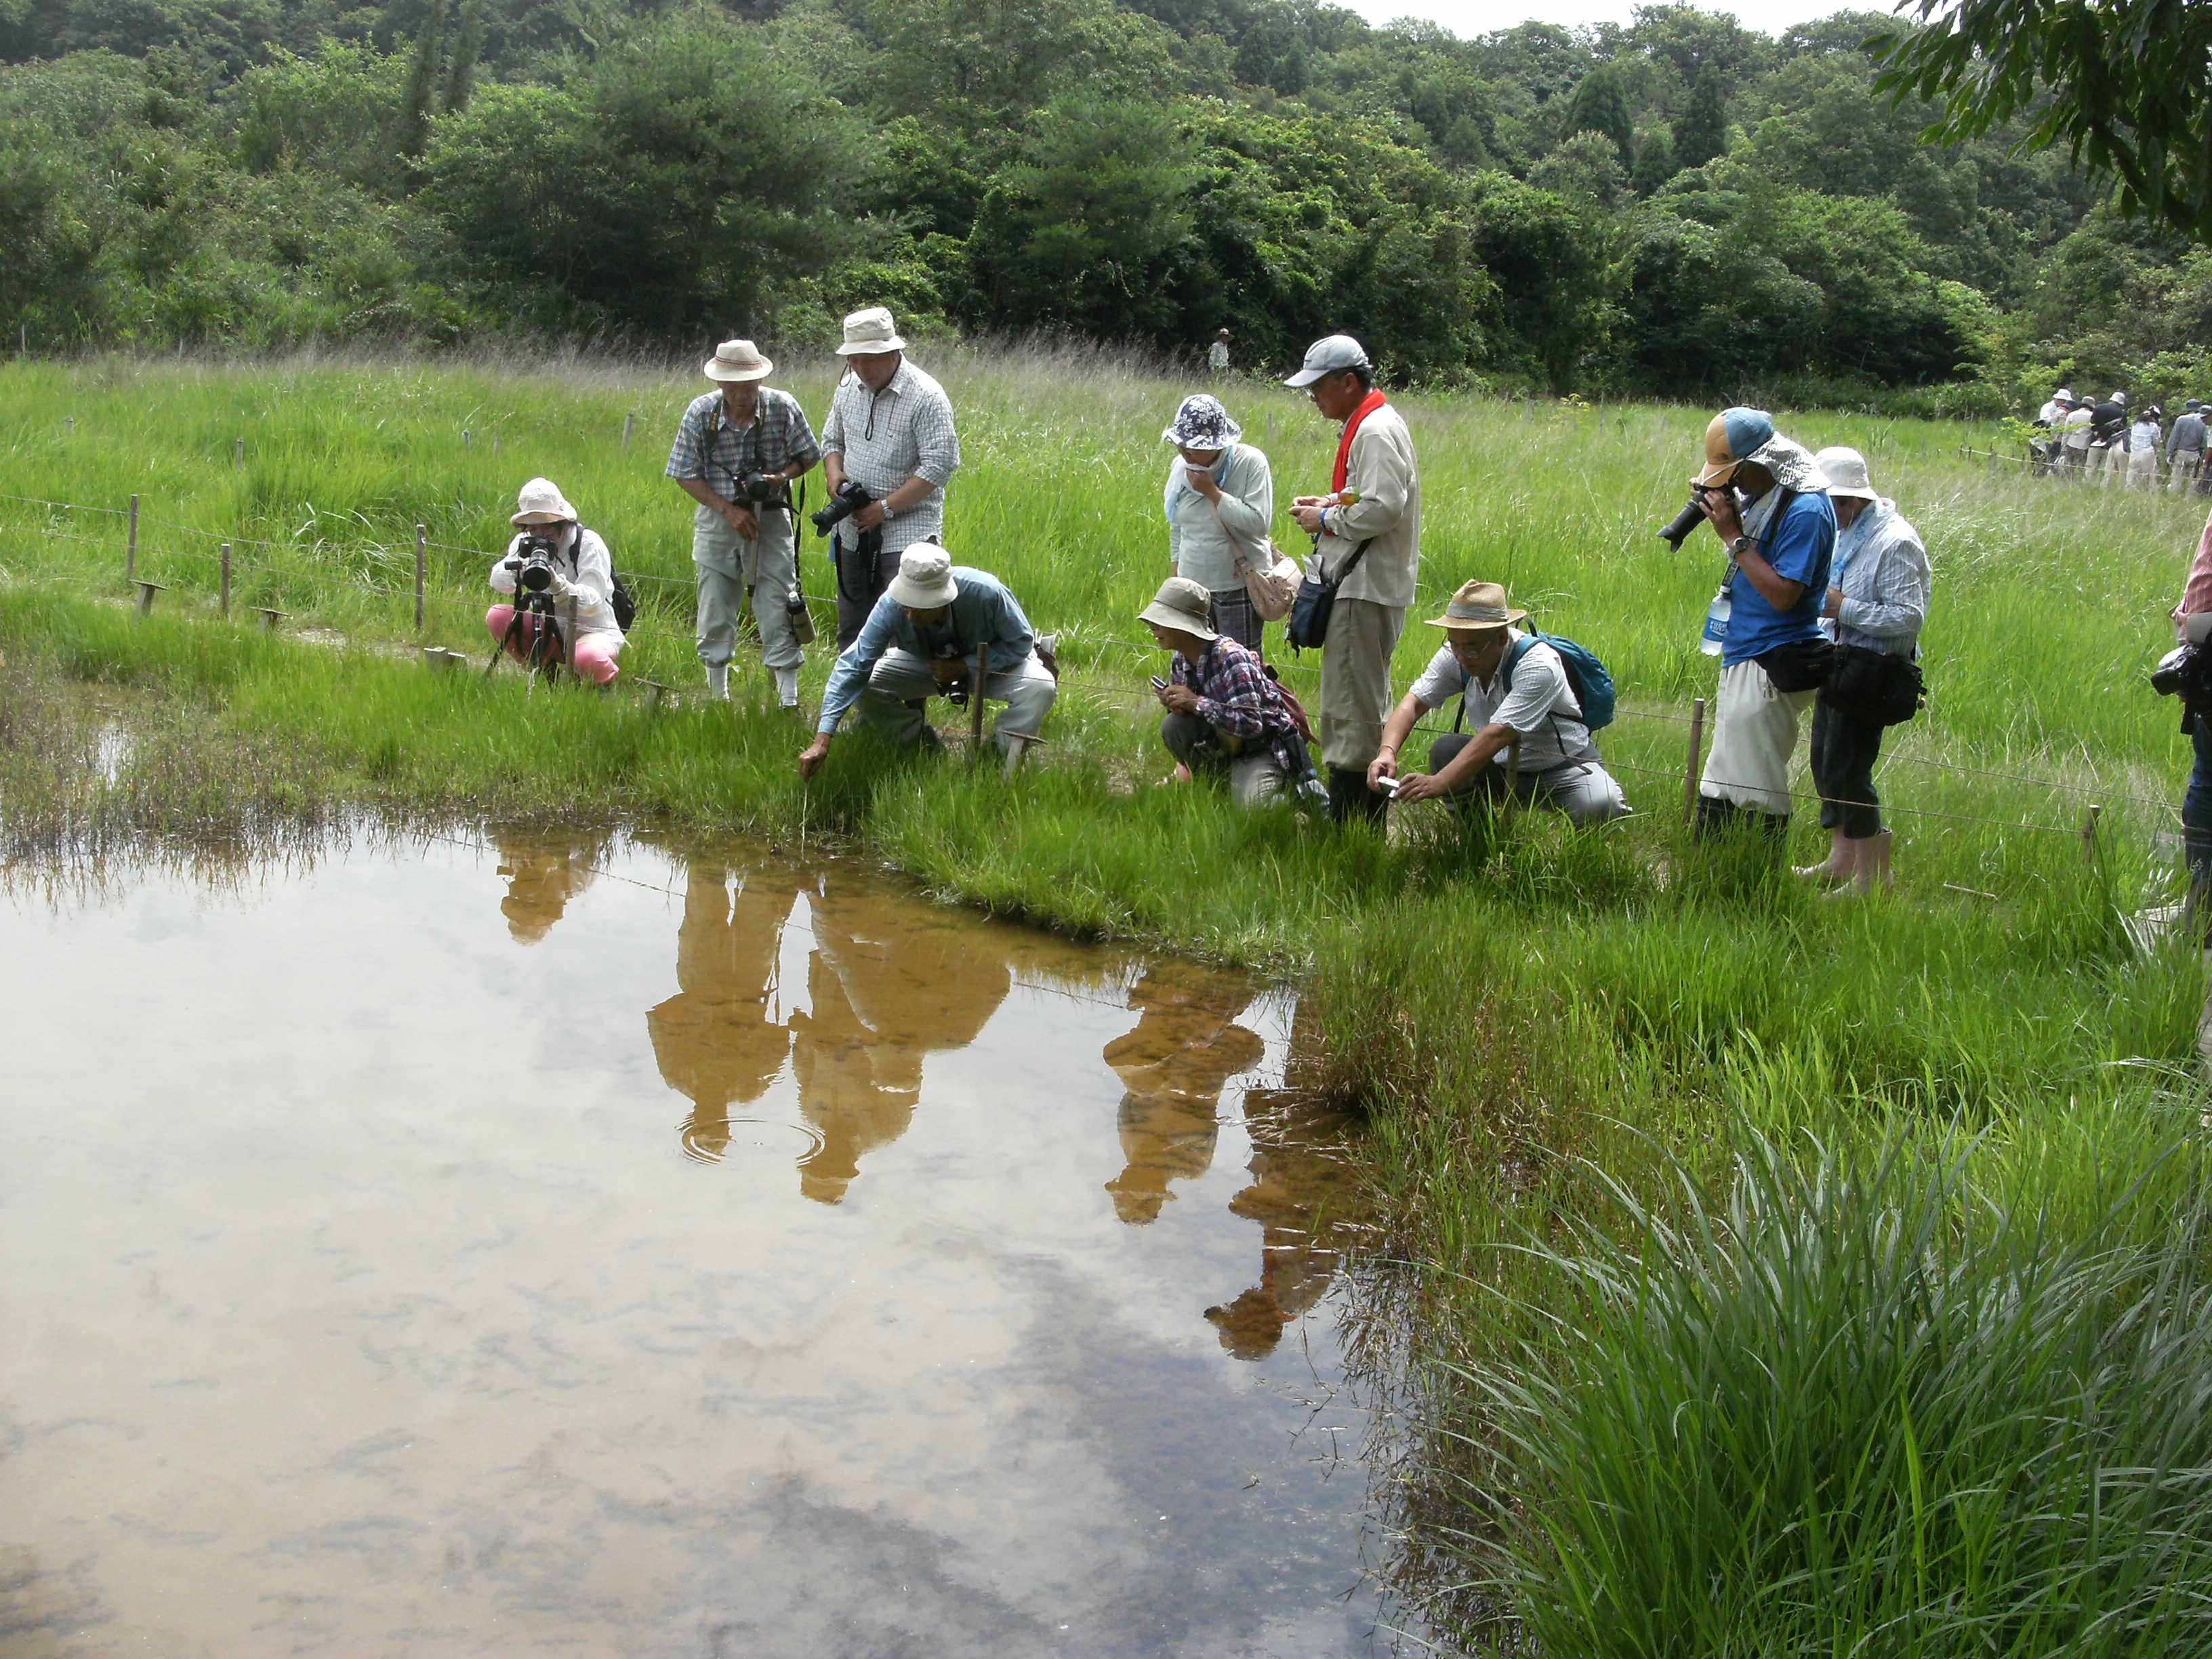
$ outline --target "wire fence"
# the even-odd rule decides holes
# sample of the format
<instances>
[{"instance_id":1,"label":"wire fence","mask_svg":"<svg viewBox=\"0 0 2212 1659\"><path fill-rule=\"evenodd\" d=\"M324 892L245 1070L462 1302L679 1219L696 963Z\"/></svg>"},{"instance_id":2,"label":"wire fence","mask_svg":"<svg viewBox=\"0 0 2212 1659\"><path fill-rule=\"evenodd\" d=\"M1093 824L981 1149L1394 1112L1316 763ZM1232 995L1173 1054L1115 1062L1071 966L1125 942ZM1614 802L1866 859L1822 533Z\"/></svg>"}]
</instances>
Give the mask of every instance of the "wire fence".
<instances>
[{"instance_id":1,"label":"wire fence","mask_svg":"<svg viewBox=\"0 0 2212 1659\"><path fill-rule=\"evenodd\" d=\"M475 615L488 608L486 592L441 592L431 584L428 554L433 551L484 562L486 572L496 553L430 540L420 525L411 538L349 546L349 551L387 564L411 555L412 586L387 585L331 563L311 568L265 557L240 561L240 548L296 554L333 544L228 535L143 514L135 496L129 508L106 507L1 493L0 502L123 520L128 526L124 575L139 586L142 612L165 586L137 574L138 560L169 560L218 568L220 592L226 612L235 585L270 577L413 603L417 631L424 631L428 606ZM2088 799L2083 822L2076 826L1966 814L1884 801L1878 810L1931 820L2079 837L2094 855L2098 819L2106 803L2140 807L2171 828L2179 824L2172 803L2095 782L2081 784L1902 754L1890 757L1938 774L2002 783ZM1684 792L1686 811L1698 790L1705 706L1701 698L1690 714L1654 708L1619 708L1620 717L1690 728L1686 765L1677 771L1607 759L1607 770L1667 780ZM1141 705L1153 701L1149 690L1064 671L1061 684L1099 697ZM116 534L88 535L55 524L0 524L1 530L117 551ZM673 625L662 607L642 608L625 636L690 643L693 630ZM1106 647L1156 659L1159 646L1074 629L1058 637L1090 649ZM217 544L214 552L140 541L139 532L148 527L173 532ZM623 582L691 594L692 581L641 572L623 574ZM1874 806L1790 789L1790 800L1844 807ZM1318 677L1318 665L1297 660L1271 664L1279 672ZM249 605L266 616L271 626L283 612L266 605ZM809 606L834 607L827 596L806 594ZM1431 729L1425 715L1415 729ZM99 587L97 576L79 579Z\"/></svg>"}]
</instances>

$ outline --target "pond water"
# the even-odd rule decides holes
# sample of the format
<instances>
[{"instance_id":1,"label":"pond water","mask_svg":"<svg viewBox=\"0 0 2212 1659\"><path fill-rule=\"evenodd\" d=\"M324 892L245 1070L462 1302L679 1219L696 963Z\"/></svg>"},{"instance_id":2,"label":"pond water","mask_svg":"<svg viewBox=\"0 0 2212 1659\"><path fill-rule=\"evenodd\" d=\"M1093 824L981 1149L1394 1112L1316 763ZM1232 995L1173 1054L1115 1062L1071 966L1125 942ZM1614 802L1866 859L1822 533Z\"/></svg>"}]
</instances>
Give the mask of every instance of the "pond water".
<instances>
[{"instance_id":1,"label":"pond water","mask_svg":"<svg viewBox=\"0 0 2212 1659\"><path fill-rule=\"evenodd\" d=\"M1183 963L1089 948L933 904L852 866L783 863L750 848L544 835L345 850L222 885L144 871L75 901L19 895L0 913L12 1034L0 1147L0 1644L5 1655L1334 1656L1390 1650L1361 1568L1366 1420L1345 1392L1336 1336L1352 1186L1334 1126L1312 1121L1281 1088L1291 1006L1269 988Z\"/></svg>"}]
</instances>

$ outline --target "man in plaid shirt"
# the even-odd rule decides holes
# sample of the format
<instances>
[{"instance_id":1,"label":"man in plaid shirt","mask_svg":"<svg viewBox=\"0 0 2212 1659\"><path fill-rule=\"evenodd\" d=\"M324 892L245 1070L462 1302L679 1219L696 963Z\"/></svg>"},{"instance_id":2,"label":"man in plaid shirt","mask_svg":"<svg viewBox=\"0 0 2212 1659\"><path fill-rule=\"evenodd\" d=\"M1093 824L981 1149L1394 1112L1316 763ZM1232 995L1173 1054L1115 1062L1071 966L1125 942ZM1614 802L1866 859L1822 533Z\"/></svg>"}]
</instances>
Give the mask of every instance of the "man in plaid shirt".
<instances>
[{"instance_id":1,"label":"man in plaid shirt","mask_svg":"<svg viewBox=\"0 0 2212 1659\"><path fill-rule=\"evenodd\" d=\"M1163 740L1178 761L1176 781L1188 781L1194 769L1225 772L1237 800L1247 808L1280 798L1313 772L1312 763L1283 691L1267 675L1257 654L1211 626L1211 595L1202 584L1176 576L1164 583L1154 600L1140 615L1160 646L1175 653L1167 684L1155 694L1169 712L1162 726Z\"/></svg>"},{"instance_id":2,"label":"man in plaid shirt","mask_svg":"<svg viewBox=\"0 0 2212 1659\"><path fill-rule=\"evenodd\" d=\"M951 404L938 381L903 359L904 343L888 308L871 307L848 315L839 350L851 369L836 387L823 432L825 482L833 495L849 479L866 490L870 501L838 526L833 552L838 572L838 641L841 650L854 642L898 568L901 552L915 543L942 541L944 488L960 462Z\"/></svg>"},{"instance_id":3,"label":"man in plaid shirt","mask_svg":"<svg viewBox=\"0 0 2212 1659\"><path fill-rule=\"evenodd\" d=\"M803 609L796 579L796 545L787 486L812 467L822 453L798 399L761 384L775 367L747 340L723 342L702 370L719 387L692 401L681 421L665 473L696 500L693 555L697 596L696 638L711 695L724 698L742 597L750 593L765 665L773 672L781 707L798 707ZM766 478L781 501L753 501L744 487L747 478Z\"/></svg>"}]
</instances>

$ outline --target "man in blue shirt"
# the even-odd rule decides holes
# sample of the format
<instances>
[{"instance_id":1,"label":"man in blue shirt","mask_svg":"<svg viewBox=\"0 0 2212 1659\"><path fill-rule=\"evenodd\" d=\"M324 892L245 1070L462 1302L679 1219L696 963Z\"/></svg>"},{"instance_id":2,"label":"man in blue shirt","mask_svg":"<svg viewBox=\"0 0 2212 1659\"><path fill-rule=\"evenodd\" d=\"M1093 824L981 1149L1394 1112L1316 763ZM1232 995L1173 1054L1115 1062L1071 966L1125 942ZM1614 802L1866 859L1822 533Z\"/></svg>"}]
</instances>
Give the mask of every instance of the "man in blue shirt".
<instances>
[{"instance_id":1,"label":"man in blue shirt","mask_svg":"<svg viewBox=\"0 0 2212 1659\"><path fill-rule=\"evenodd\" d=\"M1731 408L1714 418L1705 434L1705 467L1693 482L1706 515L1730 553L1723 593L1729 605L1712 744L1699 787L1698 827L1703 834L1745 814L1780 839L1790 814L1789 767L1801 715L1812 702L1829 647L1818 623L1828 586L1837 526L1825 478L1809 451L1776 432L1771 416L1757 409Z\"/></svg>"},{"instance_id":2,"label":"man in blue shirt","mask_svg":"<svg viewBox=\"0 0 2212 1659\"><path fill-rule=\"evenodd\" d=\"M988 674L981 695L1006 705L994 729L1004 748L1012 735L1036 737L1056 696L1057 682L1036 653L1036 638L1017 599L996 578L979 570L952 565L947 551L933 542L921 542L903 550L897 574L872 608L857 636L837 659L823 695L815 740L798 758L802 778L811 778L820 765L845 714L857 704L861 719L902 743L932 742L936 736L921 713L920 703L964 681L979 649L988 651Z\"/></svg>"}]
</instances>

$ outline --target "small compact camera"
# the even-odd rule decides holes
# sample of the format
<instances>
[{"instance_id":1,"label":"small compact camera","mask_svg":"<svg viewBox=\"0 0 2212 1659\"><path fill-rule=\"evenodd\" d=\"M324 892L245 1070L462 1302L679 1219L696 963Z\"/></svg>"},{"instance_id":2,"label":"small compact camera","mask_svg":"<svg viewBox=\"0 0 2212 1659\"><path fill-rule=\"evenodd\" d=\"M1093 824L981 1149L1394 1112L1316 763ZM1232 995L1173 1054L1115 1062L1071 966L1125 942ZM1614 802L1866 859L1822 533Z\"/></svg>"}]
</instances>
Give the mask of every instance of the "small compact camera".
<instances>
[{"instance_id":1,"label":"small compact camera","mask_svg":"<svg viewBox=\"0 0 2212 1659\"><path fill-rule=\"evenodd\" d=\"M1382 776L1377 780L1377 787L1380 792L1389 797L1395 798L1398 793L1403 780L1397 775Z\"/></svg>"}]
</instances>

